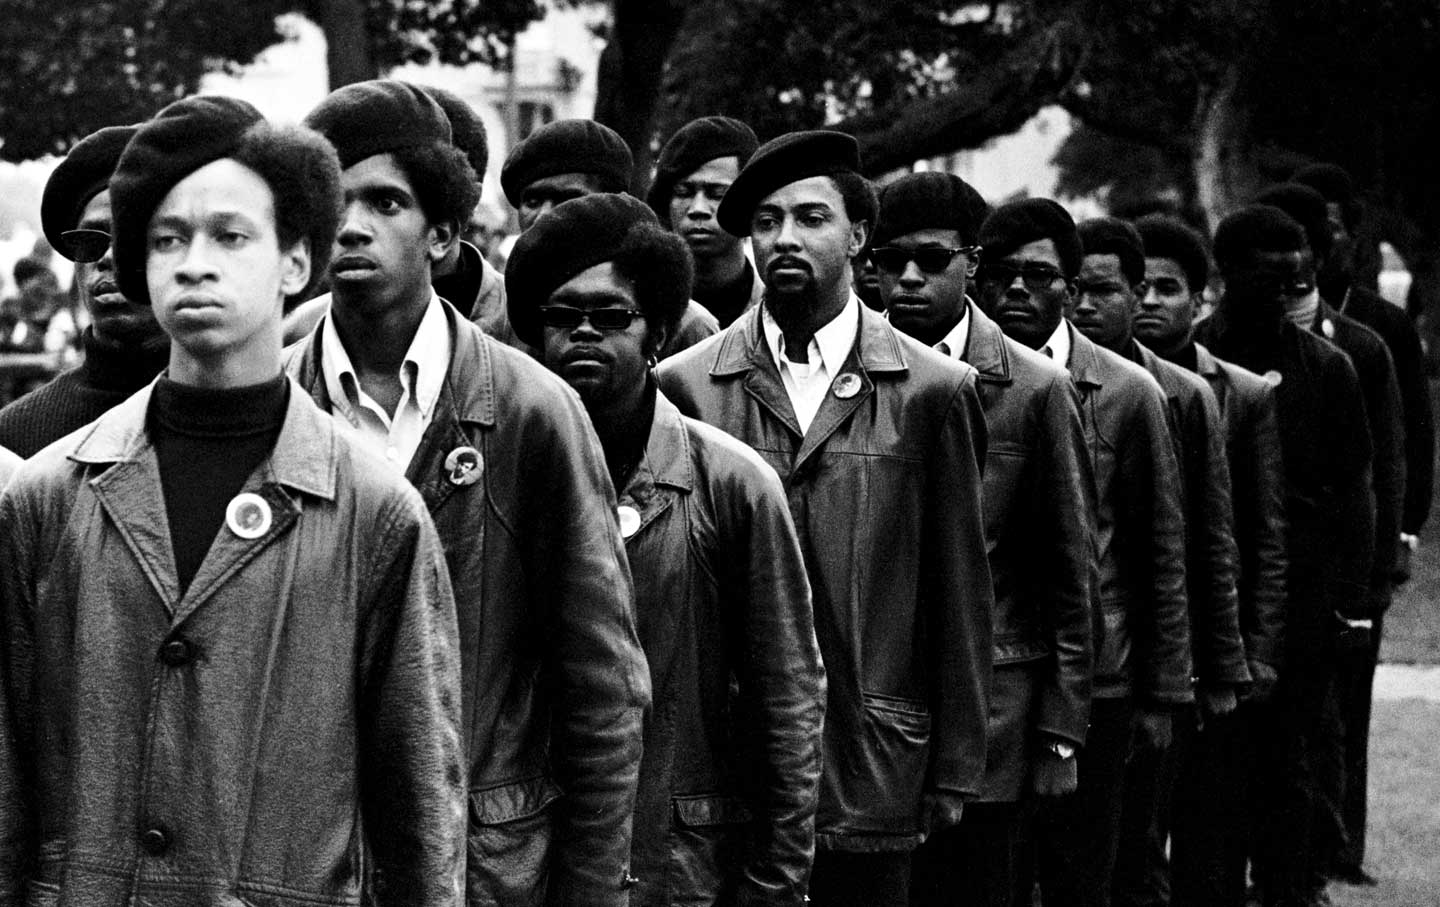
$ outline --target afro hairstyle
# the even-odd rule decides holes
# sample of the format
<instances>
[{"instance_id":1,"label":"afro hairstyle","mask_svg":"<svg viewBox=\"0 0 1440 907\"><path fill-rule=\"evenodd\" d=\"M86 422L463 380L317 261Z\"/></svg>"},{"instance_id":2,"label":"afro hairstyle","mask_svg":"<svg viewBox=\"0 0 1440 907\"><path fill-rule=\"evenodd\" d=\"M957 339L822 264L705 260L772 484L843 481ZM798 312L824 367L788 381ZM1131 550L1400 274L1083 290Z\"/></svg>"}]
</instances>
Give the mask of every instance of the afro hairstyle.
<instances>
[{"instance_id":1,"label":"afro hairstyle","mask_svg":"<svg viewBox=\"0 0 1440 907\"><path fill-rule=\"evenodd\" d=\"M1077 228L1084 255L1099 255L1112 254L1117 256L1122 274L1132 286L1144 281L1146 252L1140 235L1131 223L1114 217L1096 217L1082 222Z\"/></svg>"},{"instance_id":2,"label":"afro hairstyle","mask_svg":"<svg viewBox=\"0 0 1440 907\"><path fill-rule=\"evenodd\" d=\"M1352 231L1358 226L1362 215L1362 208L1352 179L1349 173L1339 166L1331 163L1315 163L1298 169L1290 178L1291 182L1308 186L1320 193L1327 201L1339 205L1343 221L1348 229Z\"/></svg>"},{"instance_id":3,"label":"afro hairstyle","mask_svg":"<svg viewBox=\"0 0 1440 907\"><path fill-rule=\"evenodd\" d=\"M1327 204L1324 197L1311 187L1295 183L1285 183L1272 186L1264 190L1254 199L1254 203L1273 206L1285 212L1303 228L1310 248L1317 260L1325 258L1331 250L1332 242Z\"/></svg>"},{"instance_id":4,"label":"afro hairstyle","mask_svg":"<svg viewBox=\"0 0 1440 907\"><path fill-rule=\"evenodd\" d=\"M1142 240L1146 257L1169 259L1175 261L1185 275L1189 290L1192 294L1201 292L1208 282L1210 265L1204 239L1198 232L1176 217L1159 214L1153 214L1140 218L1134 225Z\"/></svg>"},{"instance_id":5,"label":"afro hairstyle","mask_svg":"<svg viewBox=\"0 0 1440 907\"><path fill-rule=\"evenodd\" d=\"M986 261L998 261L1021 247L1030 243L1048 239L1053 242L1066 280L1073 280L1080 270L1083 252L1080 240L1073 220L1068 212L1055 201L1043 198L1030 198L1004 204L992 211L981 227L978 237Z\"/></svg>"},{"instance_id":6,"label":"afro hairstyle","mask_svg":"<svg viewBox=\"0 0 1440 907\"><path fill-rule=\"evenodd\" d=\"M1215 261L1223 272L1243 265L1254 252L1300 252L1306 248L1307 240L1303 228L1285 211L1271 205L1253 204L1233 213L1222 220L1216 230L1214 244Z\"/></svg>"}]
</instances>

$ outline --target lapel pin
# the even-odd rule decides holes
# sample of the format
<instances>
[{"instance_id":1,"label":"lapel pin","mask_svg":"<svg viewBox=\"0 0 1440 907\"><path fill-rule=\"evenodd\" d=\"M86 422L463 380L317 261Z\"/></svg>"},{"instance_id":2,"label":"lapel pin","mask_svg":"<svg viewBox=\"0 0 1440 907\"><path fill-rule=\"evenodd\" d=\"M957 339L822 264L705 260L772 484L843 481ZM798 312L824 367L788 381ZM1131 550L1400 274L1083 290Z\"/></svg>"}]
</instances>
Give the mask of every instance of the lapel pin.
<instances>
[{"instance_id":1,"label":"lapel pin","mask_svg":"<svg viewBox=\"0 0 1440 907\"><path fill-rule=\"evenodd\" d=\"M483 467L480 453L474 447L462 446L451 451L443 462L449 483L458 486L468 486L478 481L482 475Z\"/></svg>"},{"instance_id":2,"label":"lapel pin","mask_svg":"<svg viewBox=\"0 0 1440 907\"><path fill-rule=\"evenodd\" d=\"M1333 339L1336 331L1334 321L1329 318L1322 319L1321 327L1322 333L1326 339Z\"/></svg>"},{"instance_id":3,"label":"lapel pin","mask_svg":"<svg viewBox=\"0 0 1440 907\"><path fill-rule=\"evenodd\" d=\"M251 492L245 492L238 495L229 502L226 512L226 522L229 529L238 537L249 540L260 538L268 531L272 523L272 512L269 503L259 495Z\"/></svg>"},{"instance_id":4,"label":"lapel pin","mask_svg":"<svg viewBox=\"0 0 1440 907\"><path fill-rule=\"evenodd\" d=\"M1282 382L1283 378L1282 374L1277 370L1272 369L1264 373L1263 378L1272 386L1277 386Z\"/></svg>"},{"instance_id":5,"label":"lapel pin","mask_svg":"<svg viewBox=\"0 0 1440 907\"><path fill-rule=\"evenodd\" d=\"M860 377L856 373L847 372L838 376L833 383L832 389L835 396L840 399L848 399L855 396L860 391L862 384Z\"/></svg>"},{"instance_id":6,"label":"lapel pin","mask_svg":"<svg viewBox=\"0 0 1440 907\"><path fill-rule=\"evenodd\" d=\"M623 538L628 538L634 535L640 527L641 519L639 512L633 507L626 505L620 505L617 509L621 534Z\"/></svg>"}]
</instances>

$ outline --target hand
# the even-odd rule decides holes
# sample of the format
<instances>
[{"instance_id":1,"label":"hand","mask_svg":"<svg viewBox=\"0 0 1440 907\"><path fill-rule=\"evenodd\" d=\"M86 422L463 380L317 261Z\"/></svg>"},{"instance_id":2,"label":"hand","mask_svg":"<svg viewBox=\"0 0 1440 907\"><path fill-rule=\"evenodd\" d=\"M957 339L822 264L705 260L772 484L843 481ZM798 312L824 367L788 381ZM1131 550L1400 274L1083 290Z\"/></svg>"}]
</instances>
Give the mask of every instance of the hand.
<instances>
[{"instance_id":1,"label":"hand","mask_svg":"<svg viewBox=\"0 0 1440 907\"><path fill-rule=\"evenodd\" d=\"M1033 793L1042 797L1058 797L1073 793L1078 786L1077 758L1064 759L1043 746L1035 758L1031 781Z\"/></svg>"},{"instance_id":2,"label":"hand","mask_svg":"<svg viewBox=\"0 0 1440 907\"><path fill-rule=\"evenodd\" d=\"M1278 679L1278 673L1274 667L1264 662L1252 661L1248 664L1252 679L1252 683L1243 696L1244 702L1261 704L1269 702L1273 696Z\"/></svg>"},{"instance_id":3,"label":"hand","mask_svg":"<svg viewBox=\"0 0 1440 907\"><path fill-rule=\"evenodd\" d=\"M1394 564L1391 573L1392 582L1396 585L1402 585L1411 578L1413 550L1406 541L1406 537L1402 535L1401 540L1398 544L1398 548Z\"/></svg>"},{"instance_id":4,"label":"hand","mask_svg":"<svg viewBox=\"0 0 1440 907\"><path fill-rule=\"evenodd\" d=\"M1200 693L1200 706L1205 720L1223 717L1234 712L1238 704L1237 696L1234 688L1229 686L1214 688L1201 688Z\"/></svg>"},{"instance_id":5,"label":"hand","mask_svg":"<svg viewBox=\"0 0 1440 907\"><path fill-rule=\"evenodd\" d=\"M1141 708L1136 712L1132 727L1137 747L1154 750L1163 750L1169 747L1173 738L1172 717L1169 711Z\"/></svg>"},{"instance_id":6,"label":"hand","mask_svg":"<svg viewBox=\"0 0 1440 907\"><path fill-rule=\"evenodd\" d=\"M946 791L926 791L922 798L922 829L927 836L959 824L962 818L965 799L958 793Z\"/></svg>"}]
</instances>

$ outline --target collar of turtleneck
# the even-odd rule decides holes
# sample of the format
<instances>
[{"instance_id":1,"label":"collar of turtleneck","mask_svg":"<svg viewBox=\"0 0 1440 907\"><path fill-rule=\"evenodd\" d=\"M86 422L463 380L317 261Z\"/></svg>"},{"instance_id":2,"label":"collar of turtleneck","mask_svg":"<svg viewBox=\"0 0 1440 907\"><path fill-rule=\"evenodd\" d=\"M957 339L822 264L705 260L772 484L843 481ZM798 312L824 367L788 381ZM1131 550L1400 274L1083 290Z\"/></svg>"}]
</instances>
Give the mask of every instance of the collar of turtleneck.
<instances>
[{"instance_id":1,"label":"collar of turtleneck","mask_svg":"<svg viewBox=\"0 0 1440 907\"><path fill-rule=\"evenodd\" d=\"M147 343L136 345L123 344L99 338L91 327L85 329L82 339L85 355L83 368L86 384L106 390L134 392L151 382L168 364L169 352L169 339L162 333Z\"/></svg>"}]
</instances>

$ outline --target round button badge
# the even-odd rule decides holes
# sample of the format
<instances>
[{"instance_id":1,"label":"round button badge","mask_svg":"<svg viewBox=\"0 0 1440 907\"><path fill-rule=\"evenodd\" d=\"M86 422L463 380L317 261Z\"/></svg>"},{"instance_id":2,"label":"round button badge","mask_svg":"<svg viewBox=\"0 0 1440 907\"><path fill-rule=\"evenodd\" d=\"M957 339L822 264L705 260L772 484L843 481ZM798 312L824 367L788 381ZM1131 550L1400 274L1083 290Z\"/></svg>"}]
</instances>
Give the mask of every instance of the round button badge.
<instances>
[{"instance_id":1,"label":"round button badge","mask_svg":"<svg viewBox=\"0 0 1440 907\"><path fill-rule=\"evenodd\" d=\"M238 495L229 502L226 513L226 522L229 529L237 536L247 540L260 538L270 529L272 522L272 512L269 503L258 494L246 492Z\"/></svg>"},{"instance_id":2,"label":"round button badge","mask_svg":"<svg viewBox=\"0 0 1440 907\"><path fill-rule=\"evenodd\" d=\"M479 450L469 446L463 446L450 451L444 462L448 480L452 484L458 486L466 486L474 484L480 479L483 472L483 463Z\"/></svg>"},{"instance_id":3,"label":"round button badge","mask_svg":"<svg viewBox=\"0 0 1440 907\"><path fill-rule=\"evenodd\" d=\"M833 383L832 389L835 396L840 399L848 399L855 396L860 391L862 384L860 377L854 373L847 372L838 376Z\"/></svg>"},{"instance_id":4,"label":"round button badge","mask_svg":"<svg viewBox=\"0 0 1440 907\"><path fill-rule=\"evenodd\" d=\"M1283 378L1282 374L1277 370L1272 369L1264 373L1263 378L1272 386L1277 386L1282 382Z\"/></svg>"},{"instance_id":5,"label":"round button badge","mask_svg":"<svg viewBox=\"0 0 1440 907\"><path fill-rule=\"evenodd\" d=\"M634 535L640 527L641 519L639 512L633 507L626 505L620 505L617 510L622 537L628 538Z\"/></svg>"}]
</instances>

